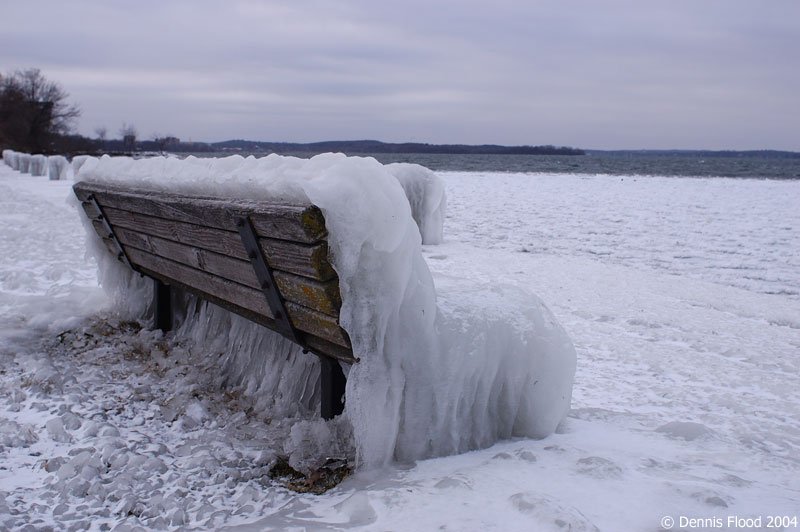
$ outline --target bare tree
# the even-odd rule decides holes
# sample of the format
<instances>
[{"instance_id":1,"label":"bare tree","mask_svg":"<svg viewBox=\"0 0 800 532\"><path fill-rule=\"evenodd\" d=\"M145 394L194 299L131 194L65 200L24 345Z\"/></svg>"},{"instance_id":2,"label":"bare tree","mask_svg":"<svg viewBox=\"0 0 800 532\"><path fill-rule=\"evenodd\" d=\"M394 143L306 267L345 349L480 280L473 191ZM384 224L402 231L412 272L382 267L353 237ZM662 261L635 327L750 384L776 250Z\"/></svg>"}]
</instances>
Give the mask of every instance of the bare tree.
<instances>
[{"instance_id":1,"label":"bare tree","mask_svg":"<svg viewBox=\"0 0 800 532\"><path fill-rule=\"evenodd\" d=\"M123 122L122 126L119 132L123 142L124 149L127 151L132 151L135 149L138 132L133 124L128 124Z\"/></svg>"},{"instance_id":2,"label":"bare tree","mask_svg":"<svg viewBox=\"0 0 800 532\"><path fill-rule=\"evenodd\" d=\"M38 69L32 68L25 70L19 70L0 79L0 138L4 138L25 151L49 151L55 138L70 132L76 119L80 116L79 106L67 102L68 95L58 83L47 80Z\"/></svg>"},{"instance_id":3,"label":"bare tree","mask_svg":"<svg viewBox=\"0 0 800 532\"><path fill-rule=\"evenodd\" d=\"M107 137L107 128L104 126L98 126L94 130L98 140L101 151L106 151L106 147L107 145L106 141Z\"/></svg>"}]
</instances>

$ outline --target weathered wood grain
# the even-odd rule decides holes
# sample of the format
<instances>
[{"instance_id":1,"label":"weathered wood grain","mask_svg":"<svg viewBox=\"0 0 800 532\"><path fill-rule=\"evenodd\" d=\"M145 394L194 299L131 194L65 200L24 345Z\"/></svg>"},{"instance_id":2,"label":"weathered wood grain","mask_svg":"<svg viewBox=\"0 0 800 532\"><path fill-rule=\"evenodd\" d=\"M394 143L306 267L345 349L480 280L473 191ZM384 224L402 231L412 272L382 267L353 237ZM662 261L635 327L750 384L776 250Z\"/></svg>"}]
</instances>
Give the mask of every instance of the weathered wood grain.
<instances>
[{"instance_id":1,"label":"weathered wood grain","mask_svg":"<svg viewBox=\"0 0 800 532\"><path fill-rule=\"evenodd\" d=\"M319 208L311 204L299 204L275 202L251 201L232 198L214 198L201 196L173 194L163 192L135 190L126 187L103 184L80 182L73 186L75 194L81 201L85 201L93 193L103 208L109 207L187 223L224 229L229 229L233 214L245 214L249 216L259 236L308 243L314 243L324 238L327 233L322 213Z\"/></svg>"},{"instance_id":2,"label":"weathered wood grain","mask_svg":"<svg viewBox=\"0 0 800 532\"><path fill-rule=\"evenodd\" d=\"M243 260L248 260L238 232L185 223L103 206L105 214L120 239L124 229L199 248ZM328 249L325 240L311 245L281 240L260 238L259 241L271 267L276 270L281 270L322 281L334 279L336 275L327 258ZM91 220L96 220L99 214L91 203L82 203L83 208ZM99 232L100 236L108 236Z\"/></svg>"},{"instance_id":3,"label":"weathered wood grain","mask_svg":"<svg viewBox=\"0 0 800 532\"><path fill-rule=\"evenodd\" d=\"M146 192L115 186L77 183L74 189L94 227L112 254L120 255L116 245L111 241L94 205L86 201L90 194L94 194L129 259L141 273L182 288L203 298L271 329L278 329L266 299L260 288L233 221L234 214L249 216L257 233L262 249L274 272L275 281L282 295L290 319L308 347L317 352L348 362L354 361L347 333L338 325L338 314L341 304L337 276L327 259L326 229L321 211L313 205L276 203Z\"/></svg>"},{"instance_id":4,"label":"weathered wood grain","mask_svg":"<svg viewBox=\"0 0 800 532\"><path fill-rule=\"evenodd\" d=\"M229 311L244 317L249 320L276 331L277 327L273 320L253 311L199 290L195 287L190 286L169 278L155 271L144 268L139 268L143 274L181 288L186 291ZM309 333L300 332L309 347L315 351L348 363L358 362L354 358L351 349L335 344Z\"/></svg>"},{"instance_id":5,"label":"weathered wood grain","mask_svg":"<svg viewBox=\"0 0 800 532\"><path fill-rule=\"evenodd\" d=\"M175 281L221 300L229 302L271 319L275 319L263 293L259 290L254 289L152 254L127 246L125 250L131 262L140 269L158 273L166 279ZM350 347L349 340L335 318L287 300L285 306L291 320L297 329L314 334L343 347Z\"/></svg>"},{"instance_id":6,"label":"weathered wood grain","mask_svg":"<svg viewBox=\"0 0 800 532\"><path fill-rule=\"evenodd\" d=\"M123 246L133 248L186 265L255 289L260 289L258 280L250 262L238 259L153 236L145 235L127 229L116 227L115 232ZM314 309L337 318L341 301L337 278L322 282L277 270L273 272L276 284L283 298Z\"/></svg>"}]
</instances>

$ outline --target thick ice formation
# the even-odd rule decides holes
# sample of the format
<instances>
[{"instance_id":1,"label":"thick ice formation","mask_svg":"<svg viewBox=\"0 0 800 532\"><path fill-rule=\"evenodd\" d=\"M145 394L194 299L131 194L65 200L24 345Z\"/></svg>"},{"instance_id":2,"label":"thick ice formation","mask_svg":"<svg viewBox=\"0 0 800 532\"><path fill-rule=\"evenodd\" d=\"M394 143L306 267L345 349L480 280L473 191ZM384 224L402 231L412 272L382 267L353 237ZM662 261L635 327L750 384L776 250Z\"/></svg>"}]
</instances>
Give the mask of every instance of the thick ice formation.
<instances>
[{"instance_id":1,"label":"thick ice formation","mask_svg":"<svg viewBox=\"0 0 800 532\"><path fill-rule=\"evenodd\" d=\"M73 157L71 161L72 169L75 176L77 176L81 168L86 161L90 159L94 159L93 157L86 155L79 155Z\"/></svg>"},{"instance_id":2,"label":"thick ice formation","mask_svg":"<svg viewBox=\"0 0 800 532\"><path fill-rule=\"evenodd\" d=\"M444 184L438 176L428 169L419 165L403 163L393 163L385 167L400 183L403 188L408 199L412 215L420 230L423 244L440 244L443 239L443 226L446 201Z\"/></svg>"},{"instance_id":3,"label":"thick ice formation","mask_svg":"<svg viewBox=\"0 0 800 532\"><path fill-rule=\"evenodd\" d=\"M438 305L433 280L421 252L421 234L440 238L444 199L440 184L420 167L399 164L387 168L371 158L348 158L340 154L324 154L308 160L271 155L265 158L177 159L156 158L136 161L126 158L89 159L80 170L80 179L122 182L154 189L253 199L308 199L322 209L330 235L331 260L339 276L343 303L339 320L349 334L360 362L349 368L345 417L351 423L360 465L379 466L395 459L406 461L474 449L511 436L545 436L554 430L569 408L576 354L567 336L537 298L520 291L519 287L463 286L463 281L442 279ZM226 377L249 393L264 394L263 408L282 416L313 408L318 367L311 357L297 357L298 350L269 331L205 304L188 313L178 333L193 337L210 352L227 352ZM147 285L118 266L99 245L104 286L115 286L118 302L146 301ZM323 421L315 421L297 434L336 434L337 430L323 429ZM417 204L420 226L412 218L411 203ZM405 192L399 183L411 184Z\"/></svg>"},{"instance_id":4,"label":"thick ice formation","mask_svg":"<svg viewBox=\"0 0 800 532\"><path fill-rule=\"evenodd\" d=\"M31 155L26 153L18 153L18 166L17 170L21 173L30 173Z\"/></svg>"},{"instance_id":5,"label":"thick ice formation","mask_svg":"<svg viewBox=\"0 0 800 532\"><path fill-rule=\"evenodd\" d=\"M67 160L64 156L56 155L48 157L48 174L50 180L64 180L68 179L68 172L70 168L69 162Z\"/></svg>"},{"instance_id":6,"label":"thick ice formation","mask_svg":"<svg viewBox=\"0 0 800 532\"><path fill-rule=\"evenodd\" d=\"M47 175L48 167L47 156L41 154L31 155L30 170L31 176L42 176Z\"/></svg>"},{"instance_id":7,"label":"thick ice formation","mask_svg":"<svg viewBox=\"0 0 800 532\"><path fill-rule=\"evenodd\" d=\"M2 152L2 158L4 163L8 166L13 168L13 161L15 153L13 150L8 149L4 149Z\"/></svg>"}]
</instances>

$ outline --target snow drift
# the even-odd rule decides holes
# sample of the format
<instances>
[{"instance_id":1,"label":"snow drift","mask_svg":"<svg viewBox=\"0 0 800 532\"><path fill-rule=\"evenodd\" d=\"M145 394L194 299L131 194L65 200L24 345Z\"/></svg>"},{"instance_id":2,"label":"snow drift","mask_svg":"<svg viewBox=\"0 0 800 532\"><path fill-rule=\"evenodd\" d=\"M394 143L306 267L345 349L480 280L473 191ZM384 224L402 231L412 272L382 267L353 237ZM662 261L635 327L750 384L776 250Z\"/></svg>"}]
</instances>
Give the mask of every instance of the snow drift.
<instances>
[{"instance_id":1,"label":"snow drift","mask_svg":"<svg viewBox=\"0 0 800 532\"><path fill-rule=\"evenodd\" d=\"M331 261L339 276L342 299L341 324L348 331L358 363L344 369L348 375L345 415L330 422L314 419L299 422L292 431L296 445L322 440L341 441L344 424L351 428L360 465L368 467L466 451L512 436L542 437L554 431L569 409L576 356L571 342L538 298L515 287L463 286L463 281L443 279L437 295L433 279L421 252L421 240L441 241L445 192L436 175L418 165L382 165L373 159L324 153L309 160L273 155L263 158L186 159L162 158L139 160L107 157L87 160L80 169L80 179L122 183L158 190L253 199L309 200L323 211L329 231ZM191 300L185 317L180 318L177 333L192 338L208 354L225 352L221 385L234 386L264 399L258 402L273 417L312 417L319 368L315 360L273 332L207 304ZM100 244L96 246L102 284L113 293L121 312L141 315L148 301L149 284L127 272Z\"/></svg>"}]
</instances>

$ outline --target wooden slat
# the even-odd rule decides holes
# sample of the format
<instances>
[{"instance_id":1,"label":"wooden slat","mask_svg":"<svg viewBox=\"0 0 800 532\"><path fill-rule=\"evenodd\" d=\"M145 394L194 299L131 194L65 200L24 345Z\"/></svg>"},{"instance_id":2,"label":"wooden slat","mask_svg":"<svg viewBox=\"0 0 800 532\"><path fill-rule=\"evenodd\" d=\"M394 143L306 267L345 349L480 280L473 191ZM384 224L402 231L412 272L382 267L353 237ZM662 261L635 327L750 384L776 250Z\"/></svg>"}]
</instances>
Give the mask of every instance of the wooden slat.
<instances>
[{"instance_id":1,"label":"wooden slat","mask_svg":"<svg viewBox=\"0 0 800 532\"><path fill-rule=\"evenodd\" d=\"M174 280L184 286L193 288L197 291L234 304L271 319L273 315L262 292L167 259L150 254L134 248L125 248L126 253L133 264L143 270L159 273L168 282ZM292 322L297 329L311 333L343 347L350 347L349 340L335 318L286 300L286 309Z\"/></svg>"},{"instance_id":2,"label":"wooden slat","mask_svg":"<svg viewBox=\"0 0 800 532\"><path fill-rule=\"evenodd\" d=\"M130 230L118 227L114 231L126 250L130 247L181 263L186 265L256 289L260 289L257 277L250 262L234 258L148 235L143 235ZM332 316L337 318L341 302L337 278L322 282L280 271L274 271L275 280L283 298Z\"/></svg>"},{"instance_id":3,"label":"wooden slat","mask_svg":"<svg viewBox=\"0 0 800 532\"><path fill-rule=\"evenodd\" d=\"M166 283L179 286L183 289L211 302L225 309L240 315L254 322L273 330L278 329L275 321L245 308L174 280L162 274L146 268L140 267L142 273ZM301 332L308 346L314 350L345 362L351 363L359 361L353 357L351 348L337 345L307 332ZM114 243L109 239L104 239L103 242L111 254L116 256L118 252Z\"/></svg>"},{"instance_id":4,"label":"wooden slat","mask_svg":"<svg viewBox=\"0 0 800 532\"><path fill-rule=\"evenodd\" d=\"M73 185L76 196L84 202L93 193L103 208L110 207L167 219L171 219L187 223L224 229L228 229L233 215L245 213L250 217L254 227L259 235L277 239L313 243L323 239L327 233L324 222L324 218L319 208L311 204L293 204L277 202L271 203L233 199L211 198L207 197L135 190L125 187L83 182Z\"/></svg>"},{"instance_id":5,"label":"wooden slat","mask_svg":"<svg viewBox=\"0 0 800 532\"><path fill-rule=\"evenodd\" d=\"M196 289L195 287L188 286L167 277L157 272L141 267L141 272L148 276L179 287L195 295L231 312L235 313L272 330L278 329L273 320L250 310ZM301 333L308 346L316 351L348 363L358 362L353 355L351 348L338 345L308 333Z\"/></svg>"},{"instance_id":6,"label":"wooden slat","mask_svg":"<svg viewBox=\"0 0 800 532\"><path fill-rule=\"evenodd\" d=\"M275 272L275 279L286 301L286 308L291 320L311 349L346 362L354 362L349 339L336 318L341 302L336 275L327 259L326 229L321 211L311 204L299 205L144 192L113 186L77 183L74 189L100 237L107 237L105 227L95 219L98 214L93 206L85 201L90 193L95 194L131 261L144 274L184 289L220 306L270 328L276 329L269 306L261 292L232 221L234 213L248 215L260 237L262 248ZM118 255L117 247L107 238L105 242L111 254Z\"/></svg>"},{"instance_id":7,"label":"wooden slat","mask_svg":"<svg viewBox=\"0 0 800 532\"><path fill-rule=\"evenodd\" d=\"M118 227L188 245L243 260L248 260L238 232L223 230L164 219L147 215L133 213L109 207L103 207L105 213L120 238L123 231L117 231ZM260 238L259 243L272 268L323 281L334 279L336 275L327 258L327 242L323 241L310 245L272 239ZM95 220L99 214L91 203L82 203L83 207L90 219Z\"/></svg>"}]
</instances>

